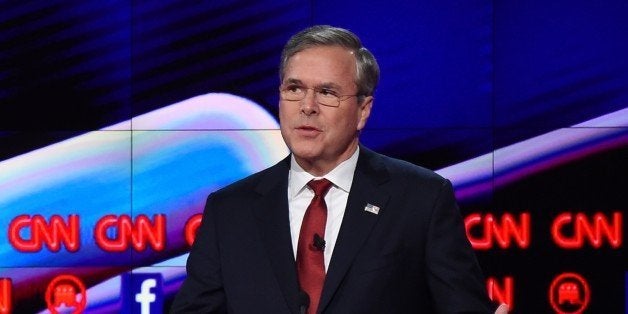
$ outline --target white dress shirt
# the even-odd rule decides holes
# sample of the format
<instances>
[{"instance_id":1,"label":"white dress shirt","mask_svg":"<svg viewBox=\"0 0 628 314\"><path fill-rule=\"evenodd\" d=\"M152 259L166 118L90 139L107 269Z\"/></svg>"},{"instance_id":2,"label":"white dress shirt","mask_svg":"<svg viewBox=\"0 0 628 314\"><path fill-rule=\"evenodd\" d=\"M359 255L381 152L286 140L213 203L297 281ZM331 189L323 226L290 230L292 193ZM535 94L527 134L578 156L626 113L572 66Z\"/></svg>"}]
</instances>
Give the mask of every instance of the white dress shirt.
<instances>
[{"instance_id":1,"label":"white dress shirt","mask_svg":"<svg viewBox=\"0 0 628 314\"><path fill-rule=\"evenodd\" d=\"M335 168L323 177L315 177L304 170L296 161L292 154L288 182L288 200L291 235L294 255L296 260L298 241L301 226L305 212L311 201L314 196L314 192L306 184L313 179L320 179L325 178L333 183L325 198L328 212L324 238L325 242L324 257L325 269L327 271L336 242L346 207L349 193L352 184L354 172L356 168L359 151L359 146L352 156L341 163Z\"/></svg>"}]
</instances>

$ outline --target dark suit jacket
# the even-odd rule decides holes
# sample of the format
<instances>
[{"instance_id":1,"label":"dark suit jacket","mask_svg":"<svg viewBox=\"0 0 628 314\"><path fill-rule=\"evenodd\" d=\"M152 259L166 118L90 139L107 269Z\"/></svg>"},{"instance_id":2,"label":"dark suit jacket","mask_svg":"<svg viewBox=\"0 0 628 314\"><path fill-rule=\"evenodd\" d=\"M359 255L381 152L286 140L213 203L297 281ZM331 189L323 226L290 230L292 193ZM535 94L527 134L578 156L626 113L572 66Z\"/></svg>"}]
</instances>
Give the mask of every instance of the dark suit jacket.
<instances>
[{"instance_id":1,"label":"dark suit jacket","mask_svg":"<svg viewBox=\"0 0 628 314\"><path fill-rule=\"evenodd\" d=\"M342 224L324 283L319 312L328 313L491 313L495 310L489 301L479 266L465 234L462 220L449 181L426 169L361 148ZM290 157L273 166L211 194L208 198L203 218L187 263L187 277L173 304L172 313L298 313L300 299L298 282L289 226L287 191ZM363 210L368 203L380 207L379 215Z\"/></svg>"}]
</instances>

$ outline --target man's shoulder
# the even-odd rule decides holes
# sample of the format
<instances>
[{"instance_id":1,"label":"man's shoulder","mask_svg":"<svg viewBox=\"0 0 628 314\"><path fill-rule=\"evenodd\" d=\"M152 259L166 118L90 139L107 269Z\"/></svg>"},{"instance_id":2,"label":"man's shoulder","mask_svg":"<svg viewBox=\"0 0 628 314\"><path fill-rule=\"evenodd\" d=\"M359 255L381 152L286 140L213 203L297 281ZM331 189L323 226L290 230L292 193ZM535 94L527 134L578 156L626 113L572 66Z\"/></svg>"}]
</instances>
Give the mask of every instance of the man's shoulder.
<instances>
[{"instance_id":1,"label":"man's shoulder","mask_svg":"<svg viewBox=\"0 0 628 314\"><path fill-rule=\"evenodd\" d=\"M365 150L365 156L367 157L369 164L373 165L373 167L383 167L391 179L402 179L411 180L430 181L441 185L446 179L434 171L407 161L392 157L368 150Z\"/></svg>"},{"instance_id":2,"label":"man's shoulder","mask_svg":"<svg viewBox=\"0 0 628 314\"><path fill-rule=\"evenodd\" d=\"M271 166L225 186L213 193L227 196L225 195L244 195L248 193L262 191L271 186L279 183L283 180L287 180L287 178L289 167L289 159L286 158Z\"/></svg>"}]
</instances>

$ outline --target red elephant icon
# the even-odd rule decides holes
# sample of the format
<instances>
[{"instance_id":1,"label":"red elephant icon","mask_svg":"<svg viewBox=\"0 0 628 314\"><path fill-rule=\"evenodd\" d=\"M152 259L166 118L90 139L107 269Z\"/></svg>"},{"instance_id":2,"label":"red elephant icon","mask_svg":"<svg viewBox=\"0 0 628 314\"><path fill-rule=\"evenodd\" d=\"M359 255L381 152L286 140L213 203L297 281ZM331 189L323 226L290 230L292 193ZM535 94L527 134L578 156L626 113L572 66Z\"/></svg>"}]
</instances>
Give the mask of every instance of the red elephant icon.
<instances>
[{"instance_id":1,"label":"red elephant icon","mask_svg":"<svg viewBox=\"0 0 628 314\"><path fill-rule=\"evenodd\" d=\"M73 308L72 314L78 314L82 313L86 306L86 289L80 278L70 275L59 275L50 282L46 290L46 301L48 309L52 314L58 314L59 312L58 308L64 306L67 308Z\"/></svg>"},{"instance_id":2,"label":"red elephant icon","mask_svg":"<svg viewBox=\"0 0 628 314\"><path fill-rule=\"evenodd\" d=\"M558 290L558 303L563 305L566 301L571 304L582 304L581 296L578 285L572 282L564 282L559 285Z\"/></svg>"}]
</instances>

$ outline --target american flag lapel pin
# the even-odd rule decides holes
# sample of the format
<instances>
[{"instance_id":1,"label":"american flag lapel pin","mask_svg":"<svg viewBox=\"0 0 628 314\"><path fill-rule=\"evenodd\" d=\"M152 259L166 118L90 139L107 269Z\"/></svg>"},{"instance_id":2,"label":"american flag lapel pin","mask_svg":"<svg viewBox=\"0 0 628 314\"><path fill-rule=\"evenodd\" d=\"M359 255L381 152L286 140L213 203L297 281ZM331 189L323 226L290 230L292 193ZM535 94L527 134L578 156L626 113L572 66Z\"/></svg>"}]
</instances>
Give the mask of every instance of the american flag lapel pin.
<instances>
[{"instance_id":1,"label":"american flag lapel pin","mask_svg":"<svg viewBox=\"0 0 628 314\"><path fill-rule=\"evenodd\" d=\"M367 212L369 212L377 215L379 212L380 208L378 206L367 203L367 204L364 209Z\"/></svg>"}]
</instances>

